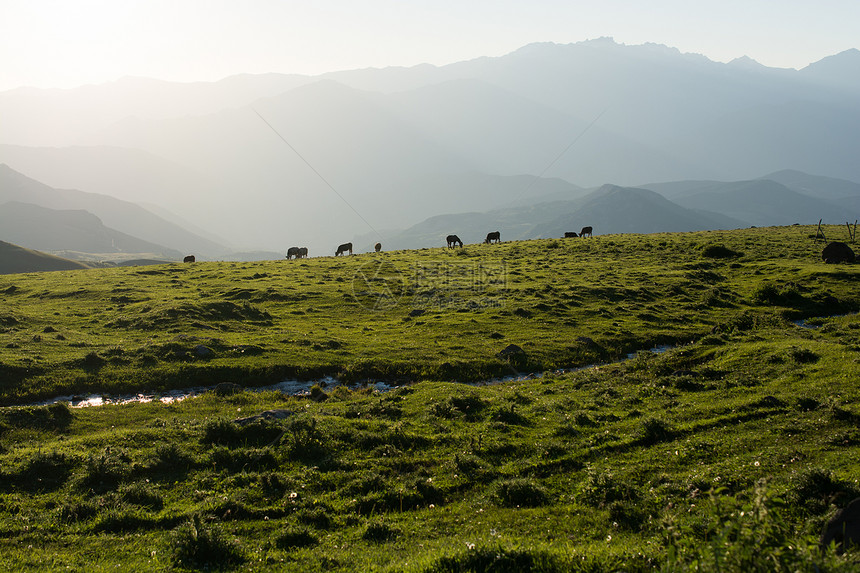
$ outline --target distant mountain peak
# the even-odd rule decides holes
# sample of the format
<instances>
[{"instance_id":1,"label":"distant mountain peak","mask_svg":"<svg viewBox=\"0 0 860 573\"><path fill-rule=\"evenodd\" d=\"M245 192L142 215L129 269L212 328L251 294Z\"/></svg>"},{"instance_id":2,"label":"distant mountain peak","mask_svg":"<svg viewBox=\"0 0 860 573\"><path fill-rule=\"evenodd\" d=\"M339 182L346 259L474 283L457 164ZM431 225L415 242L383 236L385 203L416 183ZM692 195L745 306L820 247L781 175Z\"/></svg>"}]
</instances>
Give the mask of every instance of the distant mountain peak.
<instances>
[{"instance_id":1,"label":"distant mountain peak","mask_svg":"<svg viewBox=\"0 0 860 573\"><path fill-rule=\"evenodd\" d=\"M766 67L759 62L745 55L734 59L729 62L728 65L740 68L754 70L759 70Z\"/></svg>"}]
</instances>

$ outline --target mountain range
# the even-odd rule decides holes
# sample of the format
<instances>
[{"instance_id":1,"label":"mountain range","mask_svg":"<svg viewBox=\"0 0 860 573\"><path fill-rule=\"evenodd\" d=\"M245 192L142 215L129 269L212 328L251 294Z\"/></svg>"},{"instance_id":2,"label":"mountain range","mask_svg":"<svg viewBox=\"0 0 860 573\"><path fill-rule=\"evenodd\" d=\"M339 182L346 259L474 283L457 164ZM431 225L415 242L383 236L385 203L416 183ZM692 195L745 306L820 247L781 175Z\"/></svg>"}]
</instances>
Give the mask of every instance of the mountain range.
<instances>
[{"instance_id":1,"label":"mountain range","mask_svg":"<svg viewBox=\"0 0 860 573\"><path fill-rule=\"evenodd\" d=\"M526 237L540 224L556 233L566 222L537 221L541 202L562 201L558 209L590 209L595 221L604 216L596 204L566 204L584 198L584 190L601 191L603 203L632 188L644 207L657 209L660 199L643 191L659 191L652 182L677 182L684 193L664 197L688 211L664 217L664 221L690 221L689 225L784 224L816 211L826 222L841 223L858 209L851 181L860 181L860 164L855 157L860 137L860 50L847 50L798 70L768 68L745 58L725 64L656 44L626 46L604 38L573 44L533 43L507 55L438 66L353 70L313 76L271 74L235 76L218 82L182 84L134 78L68 90L15 89L0 93L0 162L56 189L79 189L176 213L172 224L214 244L184 243L161 232L145 236L148 225L133 229L93 210L109 226L183 252L207 252L216 257L231 247L281 252L291 245L306 245L316 254L327 253L340 243L366 236L395 236L391 229L413 229L435 217L461 213L502 213L512 208L534 209L531 232L523 222L514 226ZM619 212L599 228L650 228L640 216L622 225ZM732 182L734 190L717 184L694 193L681 182ZM780 180L761 173L814 174L810 180ZM721 211L725 199L738 208ZM769 189L752 181L767 178Z\"/></svg>"}]
</instances>

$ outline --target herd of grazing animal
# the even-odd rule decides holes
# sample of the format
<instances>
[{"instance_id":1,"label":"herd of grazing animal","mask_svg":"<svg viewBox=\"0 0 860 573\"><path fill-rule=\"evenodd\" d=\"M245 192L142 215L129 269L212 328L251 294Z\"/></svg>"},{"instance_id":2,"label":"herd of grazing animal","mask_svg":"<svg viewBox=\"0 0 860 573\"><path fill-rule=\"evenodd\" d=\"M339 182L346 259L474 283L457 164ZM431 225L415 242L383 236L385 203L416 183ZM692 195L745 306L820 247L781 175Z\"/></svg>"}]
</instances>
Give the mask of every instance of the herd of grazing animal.
<instances>
[{"instance_id":1,"label":"herd of grazing animal","mask_svg":"<svg viewBox=\"0 0 860 573\"><path fill-rule=\"evenodd\" d=\"M287 250L286 259L298 258L305 258L309 255L307 247L291 247ZM592 237L592 226L587 226L582 228L578 234L575 232L564 232L564 238L587 237ZM353 254L353 245L351 242L339 245L336 249L335 256ZM447 247L450 248L463 247L463 242L457 235L451 234L446 237ZM501 243L501 236L500 231L488 232L484 241L485 244ZM374 246L374 251L378 253L382 248L381 243L377 242ZM194 256L185 257L185 262L194 262Z\"/></svg>"},{"instance_id":2,"label":"herd of grazing animal","mask_svg":"<svg viewBox=\"0 0 860 573\"><path fill-rule=\"evenodd\" d=\"M592 237L592 232L593 230L591 226L587 226L582 228L578 234L574 231L565 232L563 238L571 238L584 237L589 236L587 237Z\"/></svg>"},{"instance_id":3,"label":"herd of grazing animal","mask_svg":"<svg viewBox=\"0 0 860 573\"><path fill-rule=\"evenodd\" d=\"M308 251L307 247L291 247L287 250L286 259L297 258L306 258L308 255Z\"/></svg>"}]
</instances>

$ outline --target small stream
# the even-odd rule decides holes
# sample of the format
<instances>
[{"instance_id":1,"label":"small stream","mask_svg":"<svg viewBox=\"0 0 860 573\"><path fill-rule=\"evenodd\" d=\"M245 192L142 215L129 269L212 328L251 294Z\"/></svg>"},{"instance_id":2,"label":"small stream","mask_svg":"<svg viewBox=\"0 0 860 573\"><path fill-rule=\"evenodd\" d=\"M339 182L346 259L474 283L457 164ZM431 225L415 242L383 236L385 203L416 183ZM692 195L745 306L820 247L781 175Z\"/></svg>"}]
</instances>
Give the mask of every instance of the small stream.
<instances>
[{"instance_id":1,"label":"small stream","mask_svg":"<svg viewBox=\"0 0 860 573\"><path fill-rule=\"evenodd\" d=\"M26 406L44 406L62 402L68 403L71 408L79 408L138 403L160 402L164 404L170 404L213 391L217 386L202 386L157 393L145 393L114 395L92 394L59 396ZM243 391L261 392L276 391L295 396L308 396L313 385L319 385L324 388L332 388L342 384L335 377L327 376L322 378L308 381L294 380L286 380L272 385L257 387L242 387ZM649 352L655 354L660 354L677 347L673 345L659 345L644 351L631 352L624 358L614 362L591 364L579 367L555 370L552 374L562 374L581 371L602 366L624 362L633 359L641 352ZM539 379L543 377L546 372L534 372L532 373L520 373L467 383L474 386L483 386L516 381ZM377 382L370 384L362 384L362 387L371 387L380 392L390 391L401 386L382 382Z\"/></svg>"}]
</instances>

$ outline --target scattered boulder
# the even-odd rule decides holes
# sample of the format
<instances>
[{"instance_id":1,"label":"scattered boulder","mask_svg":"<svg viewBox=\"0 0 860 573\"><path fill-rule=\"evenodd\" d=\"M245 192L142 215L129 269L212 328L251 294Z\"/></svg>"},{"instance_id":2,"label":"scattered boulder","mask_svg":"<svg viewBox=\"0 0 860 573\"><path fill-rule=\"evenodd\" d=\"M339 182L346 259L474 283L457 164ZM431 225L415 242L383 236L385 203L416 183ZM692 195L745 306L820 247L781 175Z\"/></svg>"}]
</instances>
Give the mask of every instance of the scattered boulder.
<instances>
[{"instance_id":1,"label":"scattered boulder","mask_svg":"<svg viewBox=\"0 0 860 573\"><path fill-rule=\"evenodd\" d=\"M856 498L849 503L845 508L839 510L826 524L820 538L819 545L823 550L835 543L837 553L841 553L849 546L856 546L860 545L860 498Z\"/></svg>"},{"instance_id":2,"label":"scattered boulder","mask_svg":"<svg viewBox=\"0 0 860 573\"><path fill-rule=\"evenodd\" d=\"M847 263L854 263L855 259L855 255L852 249L844 242L831 242L822 250L822 258L826 264Z\"/></svg>"},{"instance_id":3,"label":"scattered boulder","mask_svg":"<svg viewBox=\"0 0 860 573\"><path fill-rule=\"evenodd\" d=\"M214 357L215 353L212 349L207 346L203 345L197 345L194 349L194 354L199 358L204 359L208 359Z\"/></svg>"},{"instance_id":4,"label":"scattered boulder","mask_svg":"<svg viewBox=\"0 0 860 573\"><path fill-rule=\"evenodd\" d=\"M234 420L237 425L244 426L259 421L263 421L282 420L287 418L294 414L292 411L284 409L275 409L273 410L267 410L255 415Z\"/></svg>"},{"instance_id":5,"label":"scattered boulder","mask_svg":"<svg viewBox=\"0 0 860 573\"><path fill-rule=\"evenodd\" d=\"M507 358L515 356L525 356L525 351L519 346L514 344L510 344L498 353L497 356L501 358Z\"/></svg>"}]
</instances>

